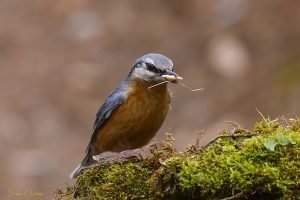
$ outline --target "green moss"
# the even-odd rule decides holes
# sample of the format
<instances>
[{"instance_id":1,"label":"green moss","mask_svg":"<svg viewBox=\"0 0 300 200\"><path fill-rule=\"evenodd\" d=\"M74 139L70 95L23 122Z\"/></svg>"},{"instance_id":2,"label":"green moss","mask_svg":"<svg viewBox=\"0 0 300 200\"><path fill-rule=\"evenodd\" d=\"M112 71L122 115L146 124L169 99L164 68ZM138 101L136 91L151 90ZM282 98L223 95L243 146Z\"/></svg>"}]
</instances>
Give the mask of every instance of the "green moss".
<instances>
[{"instance_id":1,"label":"green moss","mask_svg":"<svg viewBox=\"0 0 300 200\"><path fill-rule=\"evenodd\" d=\"M221 137L206 147L193 146L184 153L177 153L172 146L173 140L169 137L162 146L155 145L150 156L141 160L130 162L100 165L87 170L78 178L75 186L69 187L62 191L57 192L57 199L70 199L74 196L78 199L219 199L233 196L237 199L300 199L300 119L286 119L283 124L278 120L265 120L255 124L254 130L239 129L231 136L228 131L224 131Z\"/></svg>"},{"instance_id":2,"label":"green moss","mask_svg":"<svg viewBox=\"0 0 300 200\"><path fill-rule=\"evenodd\" d=\"M138 198L149 197L149 191L147 182L151 177L153 170L147 165L142 162L137 162L135 163L126 163L116 164L109 166L100 166L87 170L83 175L78 178L77 183L80 188L77 192L76 196L83 197L89 197L86 199L92 199L95 197L102 199L112 198L113 199L133 199Z\"/></svg>"}]
</instances>

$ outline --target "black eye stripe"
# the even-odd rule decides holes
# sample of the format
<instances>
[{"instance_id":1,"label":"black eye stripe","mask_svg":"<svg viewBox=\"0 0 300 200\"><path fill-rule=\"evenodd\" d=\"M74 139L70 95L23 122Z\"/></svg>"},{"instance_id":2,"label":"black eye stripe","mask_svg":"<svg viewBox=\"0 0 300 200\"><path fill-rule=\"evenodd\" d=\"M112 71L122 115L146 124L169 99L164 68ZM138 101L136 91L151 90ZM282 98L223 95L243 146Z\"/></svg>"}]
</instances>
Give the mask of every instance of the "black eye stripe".
<instances>
[{"instance_id":1,"label":"black eye stripe","mask_svg":"<svg viewBox=\"0 0 300 200\"><path fill-rule=\"evenodd\" d=\"M148 63L146 63L147 69L150 71L154 72L158 72L157 68L153 65Z\"/></svg>"},{"instance_id":2,"label":"black eye stripe","mask_svg":"<svg viewBox=\"0 0 300 200\"><path fill-rule=\"evenodd\" d=\"M146 63L147 69L148 70L155 73L163 73L164 71L157 68L152 64L150 63Z\"/></svg>"}]
</instances>

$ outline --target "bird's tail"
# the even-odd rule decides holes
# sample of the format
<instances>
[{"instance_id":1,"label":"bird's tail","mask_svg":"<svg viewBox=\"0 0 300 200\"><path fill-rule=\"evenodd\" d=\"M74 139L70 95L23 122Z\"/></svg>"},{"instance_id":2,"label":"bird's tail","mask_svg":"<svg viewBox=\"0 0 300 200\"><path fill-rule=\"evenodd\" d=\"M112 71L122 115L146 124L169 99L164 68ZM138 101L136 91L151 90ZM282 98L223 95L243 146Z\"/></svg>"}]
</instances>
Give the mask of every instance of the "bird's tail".
<instances>
[{"instance_id":1,"label":"bird's tail","mask_svg":"<svg viewBox=\"0 0 300 200\"><path fill-rule=\"evenodd\" d=\"M85 169L89 166L97 162L94 160L92 155L90 151L88 151L88 152L83 160L71 173L69 177L71 178L69 179L73 179L77 177L81 172L81 171Z\"/></svg>"}]
</instances>

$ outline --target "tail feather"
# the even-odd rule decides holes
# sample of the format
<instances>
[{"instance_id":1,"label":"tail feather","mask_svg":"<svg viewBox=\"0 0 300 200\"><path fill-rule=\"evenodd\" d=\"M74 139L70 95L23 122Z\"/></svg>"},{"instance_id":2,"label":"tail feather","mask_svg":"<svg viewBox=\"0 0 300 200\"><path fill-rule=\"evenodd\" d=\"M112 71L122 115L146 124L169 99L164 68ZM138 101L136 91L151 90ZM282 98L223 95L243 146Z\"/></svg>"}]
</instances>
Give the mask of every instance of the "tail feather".
<instances>
[{"instance_id":1,"label":"tail feather","mask_svg":"<svg viewBox=\"0 0 300 200\"><path fill-rule=\"evenodd\" d=\"M90 152L88 152L82 162L70 173L69 178L71 179L75 179L82 171L83 170L85 169L89 166L97 162L93 159L93 157Z\"/></svg>"},{"instance_id":2,"label":"tail feather","mask_svg":"<svg viewBox=\"0 0 300 200\"><path fill-rule=\"evenodd\" d=\"M80 163L70 174L69 177L71 179L75 179L78 175L83 169L83 168Z\"/></svg>"}]
</instances>

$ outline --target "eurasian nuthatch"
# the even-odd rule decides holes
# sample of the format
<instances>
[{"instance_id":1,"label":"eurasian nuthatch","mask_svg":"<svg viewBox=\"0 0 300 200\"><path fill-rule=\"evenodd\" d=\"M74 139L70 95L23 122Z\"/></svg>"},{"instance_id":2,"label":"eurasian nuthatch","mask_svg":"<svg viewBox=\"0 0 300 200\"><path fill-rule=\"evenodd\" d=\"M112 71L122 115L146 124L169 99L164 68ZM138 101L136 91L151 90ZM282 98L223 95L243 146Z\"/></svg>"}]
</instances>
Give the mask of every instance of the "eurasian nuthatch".
<instances>
[{"instance_id":1,"label":"eurasian nuthatch","mask_svg":"<svg viewBox=\"0 0 300 200\"><path fill-rule=\"evenodd\" d=\"M70 176L75 178L81 170L96 162L92 157L105 152L119 152L143 147L154 137L164 121L168 111L171 98L167 86L167 82L176 82L181 79L173 70L173 64L171 60L163 55L151 53L143 56L136 61L128 75L112 93L108 97L97 113L91 138L86 150L86 155L82 162L74 171Z\"/></svg>"}]
</instances>

